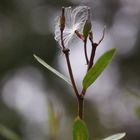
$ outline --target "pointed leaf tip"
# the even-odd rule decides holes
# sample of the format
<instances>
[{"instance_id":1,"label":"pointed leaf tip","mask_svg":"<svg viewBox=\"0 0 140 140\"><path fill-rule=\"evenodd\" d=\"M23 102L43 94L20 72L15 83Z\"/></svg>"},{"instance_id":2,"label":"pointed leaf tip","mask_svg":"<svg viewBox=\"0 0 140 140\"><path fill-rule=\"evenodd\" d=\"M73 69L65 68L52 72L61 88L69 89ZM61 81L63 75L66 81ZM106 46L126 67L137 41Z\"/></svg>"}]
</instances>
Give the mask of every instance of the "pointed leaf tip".
<instances>
[{"instance_id":1,"label":"pointed leaf tip","mask_svg":"<svg viewBox=\"0 0 140 140\"><path fill-rule=\"evenodd\" d=\"M83 84L82 82L84 90L86 90L91 84L95 82L95 81L100 75L111 61L113 57L116 50L114 47L113 49L111 49L106 52L100 57L92 68L88 71L83 80Z\"/></svg>"},{"instance_id":2,"label":"pointed leaf tip","mask_svg":"<svg viewBox=\"0 0 140 140\"><path fill-rule=\"evenodd\" d=\"M126 134L127 133L117 133L119 134L115 134L106 138L102 139L105 140L119 140L123 138Z\"/></svg>"},{"instance_id":3,"label":"pointed leaf tip","mask_svg":"<svg viewBox=\"0 0 140 140\"><path fill-rule=\"evenodd\" d=\"M43 60L37 56L38 55L33 54L34 58L41 64L49 70L60 78L64 80L66 82L71 86L72 86L72 85L69 79L55 69L53 68L49 65Z\"/></svg>"}]
</instances>

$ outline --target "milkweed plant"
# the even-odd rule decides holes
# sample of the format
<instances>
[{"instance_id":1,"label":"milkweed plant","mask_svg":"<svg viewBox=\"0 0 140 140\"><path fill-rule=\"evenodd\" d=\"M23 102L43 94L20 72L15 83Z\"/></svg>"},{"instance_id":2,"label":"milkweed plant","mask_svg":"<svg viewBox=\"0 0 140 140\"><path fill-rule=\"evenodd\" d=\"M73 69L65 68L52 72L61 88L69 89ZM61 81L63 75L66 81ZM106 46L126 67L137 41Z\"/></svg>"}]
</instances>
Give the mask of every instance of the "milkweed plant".
<instances>
[{"instance_id":1,"label":"milkweed plant","mask_svg":"<svg viewBox=\"0 0 140 140\"><path fill-rule=\"evenodd\" d=\"M88 6L79 6L73 9L71 8L73 7L62 7L60 15L57 20L55 28L55 40L58 42L60 50L64 55L63 56L65 57L69 75L69 79L62 74L50 66L40 58L38 56L34 55L37 61L66 82L73 88L73 91L77 100L78 111L76 119L74 121L73 130L72 134L73 140L89 140L89 136L88 129L84 120L84 101L87 91L87 90L95 81L101 74L111 61L115 53L116 49L114 48L111 49L107 51L102 55L100 57L96 62L94 62L95 54L96 54L96 50L102 41L103 41L105 33L105 28L104 28L101 39L96 43L94 40L94 36L93 36L91 20L90 9ZM70 51L71 47L74 47L75 43L75 41L79 41L83 42L83 47L80 48L83 49L83 53L85 60L86 65L84 66L88 69L87 70L84 77L82 81L82 88L80 91L78 90L71 65L70 57ZM118 133L103 139L101 140L118 140L122 139L125 135L125 133ZM90 53L87 52L87 43L88 39L91 45Z\"/></svg>"}]
</instances>

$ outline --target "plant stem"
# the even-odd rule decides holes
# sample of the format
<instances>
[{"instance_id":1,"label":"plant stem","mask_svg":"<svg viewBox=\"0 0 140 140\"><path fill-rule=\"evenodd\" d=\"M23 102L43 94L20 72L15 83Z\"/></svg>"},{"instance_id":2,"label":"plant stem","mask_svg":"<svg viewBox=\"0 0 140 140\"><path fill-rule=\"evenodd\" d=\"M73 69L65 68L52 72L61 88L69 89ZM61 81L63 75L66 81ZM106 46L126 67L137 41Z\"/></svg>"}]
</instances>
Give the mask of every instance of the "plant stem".
<instances>
[{"instance_id":1,"label":"plant stem","mask_svg":"<svg viewBox=\"0 0 140 140\"><path fill-rule=\"evenodd\" d=\"M84 50L86 62L88 65L89 62L87 52L87 45L86 47L87 43L87 39L85 39L84 42Z\"/></svg>"},{"instance_id":2,"label":"plant stem","mask_svg":"<svg viewBox=\"0 0 140 140\"><path fill-rule=\"evenodd\" d=\"M93 65L95 56L96 49L98 45L98 44L92 42L94 41L90 40L92 45L92 47L90 59L88 66L88 72Z\"/></svg>"},{"instance_id":3,"label":"plant stem","mask_svg":"<svg viewBox=\"0 0 140 140\"><path fill-rule=\"evenodd\" d=\"M82 121L83 117L84 103L84 96L80 96L79 92L78 92L77 88L73 74L70 61L69 56L69 54L70 50L66 48L65 49L63 38L63 31L61 31L61 40L62 50L65 56L66 60L69 73L73 88L77 98L78 104L78 115ZM86 43L85 41L85 45L86 47ZM86 55L88 54L86 53L85 53Z\"/></svg>"},{"instance_id":4,"label":"plant stem","mask_svg":"<svg viewBox=\"0 0 140 140\"><path fill-rule=\"evenodd\" d=\"M69 54L70 50L69 49L65 47L63 37L63 33L65 26L65 16L64 14L65 10L66 9L62 8L62 14L60 18L60 26L61 46L62 52L64 53L66 60L69 73L69 74L73 88L77 98L78 104L78 117L79 115L80 119L83 119L83 115L84 101L84 96L81 96L78 91L77 88L73 74L70 61ZM86 46L87 40L86 38L84 41L84 50L87 63L88 64L89 60L88 62L87 50ZM79 37L83 37L77 32L79 34L77 34Z\"/></svg>"},{"instance_id":5,"label":"plant stem","mask_svg":"<svg viewBox=\"0 0 140 140\"><path fill-rule=\"evenodd\" d=\"M83 115L84 105L84 97L79 95L79 93L76 86L73 74L70 62L69 55L69 51L71 50L67 49L64 49L63 52L65 55L66 60L67 64L70 77L73 87L75 93L77 98L78 104L78 117L79 115L80 119L83 119Z\"/></svg>"},{"instance_id":6,"label":"plant stem","mask_svg":"<svg viewBox=\"0 0 140 140\"><path fill-rule=\"evenodd\" d=\"M65 48L63 38L63 30L60 30L61 34L61 40L62 50L66 49Z\"/></svg>"},{"instance_id":7,"label":"plant stem","mask_svg":"<svg viewBox=\"0 0 140 140\"><path fill-rule=\"evenodd\" d=\"M69 56L69 51L71 50L67 49L64 49L63 52L65 55L66 60L67 64L70 77L73 87L74 90L78 100L79 97L79 92L78 92L76 84L74 78L71 66Z\"/></svg>"},{"instance_id":8,"label":"plant stem","mask_svg":"<svg viewBox=\"0 0 140 140\"><path fill-rule=\"evenodd\" d=\"M79 93L77 89L76 83L75 82L72 70L70 61L69 56L69 52L70 50L66 48L65 49L63 38L63 31L61 31L61 40L62 50L65 56L68 68L69 73L73 88L75 92L77 98L79 98Z\"/></svg>"},{"instance_id":9,"label":"plant stem","mask_svg":"<svg viewBox=\"0 0 140 140\"><path fill-rule=\"evenodd\" d=\"M83 96L79 96L78 101L78 115L82 121L83 118L84 110L84 97Z\"/></svg>"}]
</instances>

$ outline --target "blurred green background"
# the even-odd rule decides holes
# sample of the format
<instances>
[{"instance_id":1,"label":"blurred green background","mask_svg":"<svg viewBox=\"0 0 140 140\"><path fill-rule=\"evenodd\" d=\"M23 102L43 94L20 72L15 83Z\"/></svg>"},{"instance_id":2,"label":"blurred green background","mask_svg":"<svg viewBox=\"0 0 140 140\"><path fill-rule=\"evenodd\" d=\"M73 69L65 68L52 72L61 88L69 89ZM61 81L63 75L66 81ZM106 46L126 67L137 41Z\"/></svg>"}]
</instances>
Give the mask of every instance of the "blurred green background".
<instances>
[{"instance_id":1,"label":"blurred green background","mask_svg":"<svg viewBox=\"0 0 140 140\"><path fill-rule=\"evenodd\" d=\"M57 43L54 39L54 29L56 20L55 19L59 14L62 6L71 6L86 5L91 7L94 37L95 41L99 40L102 33L103 26L106 25L107 29L104 41L102 43L97 50L97 58L106 50L113 47L117 47L117 53L112 63L95 83L88 91L85 103L85 113L84 117L90 132L90 140L97 140L103 138L113 133L124 132L128 133L124 140L140 140L140 54L140 0L57 0L0 0L0 124L10 129L18 135L24 140L71 140L73 120L75 119L77 112L77 107L76 100L73 94L73 90L69 86L38 63L33 57L34 52L49 64L63 73L67 74L67 70L64 58L60 51ZM80 83L84 72L83 67L86 63L81 60L82 47L79 44L71 49L71 58L77 83L80 89ZM0 140L6 140L5 136L0 136Z\"/></svg>"}]
</instances>

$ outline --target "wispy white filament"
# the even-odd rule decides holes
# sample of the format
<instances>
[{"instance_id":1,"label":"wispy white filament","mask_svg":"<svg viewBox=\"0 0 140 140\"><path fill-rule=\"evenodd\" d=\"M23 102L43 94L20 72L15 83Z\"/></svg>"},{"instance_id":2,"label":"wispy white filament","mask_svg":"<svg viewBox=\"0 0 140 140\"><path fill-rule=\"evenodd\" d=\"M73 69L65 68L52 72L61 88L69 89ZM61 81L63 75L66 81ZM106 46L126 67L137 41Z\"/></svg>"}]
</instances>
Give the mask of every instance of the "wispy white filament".
<instances>
[{"instance_id":1,"label":"wispy white filament","mask_svg":"<svg viewBox=\"0 0 140 140\"><path fill-rule=\"evenodd\" d=\"M66 48L70 47L77 39L77 36L75 34L75 30L79 30L77 31L82 32L83 30L84 25L88 17L88 16L89 7L85 6L80 6L76 7L73 11L71 7L66 7L65 10L65 28L63 34L64 44ZM61 37L59 24L59 20L58 18L55 28L55 40L58 41L58 42L61 47Z\"/></svg>"}]
</instances>

